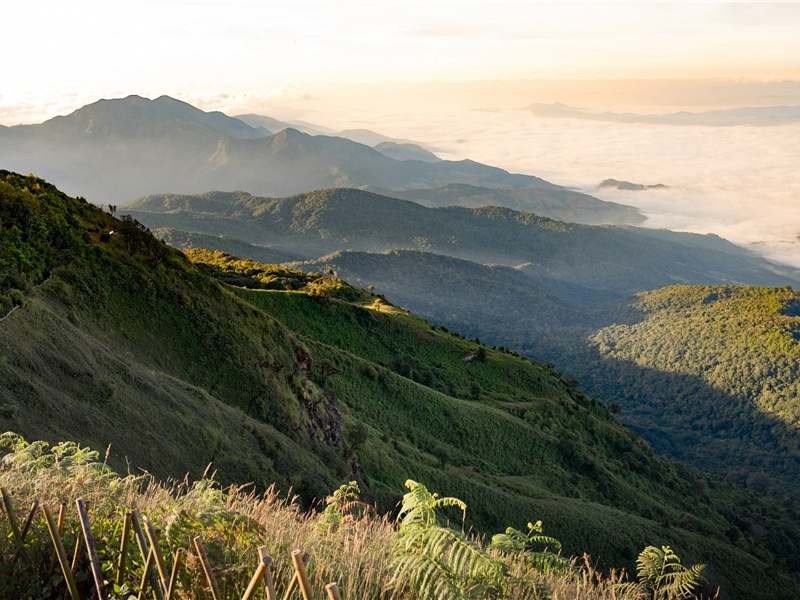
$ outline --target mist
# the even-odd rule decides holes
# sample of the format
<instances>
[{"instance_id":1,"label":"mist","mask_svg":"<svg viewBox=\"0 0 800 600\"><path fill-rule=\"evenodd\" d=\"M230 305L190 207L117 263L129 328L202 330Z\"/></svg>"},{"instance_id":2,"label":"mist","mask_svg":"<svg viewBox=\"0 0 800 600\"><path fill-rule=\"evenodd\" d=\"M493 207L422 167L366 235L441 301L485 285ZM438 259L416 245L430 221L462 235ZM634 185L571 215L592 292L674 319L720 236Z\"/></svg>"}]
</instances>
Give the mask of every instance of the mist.
<instances>
[{"instance_id":1,"label":"mist","mask_svg":"<svg viewBox=\"0 0 800 600\"><path fill-rule=\"evenodd\" d=\"M709 112L749 106L800 105L800 87L794 82L743 82L737 85L717 83L646 86L640 83L638 94L620 85L556 85L531 82L527 85L495 84L436 84L425 88L391 85L350 90L352 95L322 89L300 101L256 109L278 111L283 119L300 118L340 129L365 127L395 137L415 140L447 160L471 159L520 173L535 175L604 199L637 207L648 217L643 226L699 233L714 233L776 261L800 268L800 177L796 176L800 156L800 121L764 126L747 124L697 125ZM634 112L645 115L690 111L702 116L685 118L680 124L637 122L635 116L626 122L535 115L529 108L535 102L561 102L595 111ZM667 188L636 191L599 188L600 181L610 178L646 185L663 184ZM752 118L748 111L741 111L743 123ZM732 122L733 111L725 118Z\"/></svg>"}]
</instances>

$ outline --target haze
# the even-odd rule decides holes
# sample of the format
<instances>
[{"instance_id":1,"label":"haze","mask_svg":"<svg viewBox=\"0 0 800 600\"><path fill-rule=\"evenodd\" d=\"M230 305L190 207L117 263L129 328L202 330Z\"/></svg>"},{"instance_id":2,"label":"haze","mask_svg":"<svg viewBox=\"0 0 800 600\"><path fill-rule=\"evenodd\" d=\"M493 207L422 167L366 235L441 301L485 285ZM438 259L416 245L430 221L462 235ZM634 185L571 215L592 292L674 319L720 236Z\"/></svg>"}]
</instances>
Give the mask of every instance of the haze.
<instances>
[{"instance_id":1,"label":"haze","mask_svg":"<svg viewBox=\"0 0 800 600\"><path fill-rule=\"evenodd\" d=\"M800 3L616 3L294 2L41 2L33 1L3 7L5 26L0 45L5 61L0 100L0 124L39 122L104 97L171 95L204 109L236 114L255 112L287 120L306 120L335 129L362 127L423 143L444 158L469 158L574 186L602 198L639 206L650 218L646 225L701 232L713 232L800 267L797 236L800 231L800 183L795 173L800 154L800 123L765 127L735 124L723 127L621 123L535 116L525 108L534 103L562 103L587 110L657 114L749 106L800 105ZM666 190L638 192L598 189L596 184L607 178L670 186Z\"/></svg>"}]
</instances>

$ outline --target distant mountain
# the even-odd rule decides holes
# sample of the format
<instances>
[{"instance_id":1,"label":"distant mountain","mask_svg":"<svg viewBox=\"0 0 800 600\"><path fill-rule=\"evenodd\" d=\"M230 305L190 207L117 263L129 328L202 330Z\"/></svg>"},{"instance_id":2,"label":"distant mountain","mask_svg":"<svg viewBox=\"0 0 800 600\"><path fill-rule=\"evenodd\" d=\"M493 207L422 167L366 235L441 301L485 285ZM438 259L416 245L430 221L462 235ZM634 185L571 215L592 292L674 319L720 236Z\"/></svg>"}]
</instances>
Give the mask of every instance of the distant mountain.
<instances>
[{"instance_id":1,"label":"distant mountain","mask_svg":"<svg viewBox=\"0 0 800 600\"><path fill-rule=\"evenodd\" d=\"M687 111L665 114L645 114L605 112L599 113L584 109L571 107L561 103L547 104L534 103L528 107L532 114L538 117L564 118L629 123L641 123L671 125L704 126L736 126L740 125L761 126L775 126L800 122L800 106L749 107L693 113Z\"/></svg>"},{"instance_id":2,"label":"distant mountain","mask_svg":"<svg viewBox=\"0 0 800 600\"><path fill-rule=\"evenodd\" d=\"M335 130L314 124L308 123L301 121L282 121L268 116L253 114L234 115L233 117L255 128L259 127L263 127L275 133L291 128L312 135L336 135Z\"/></svg>"},{"instance_id":3,"label":"distant mountain","mask_svg":"<svg viewBox=\"0 0 800 600\"><path fill-rule=\"evenodd\" d=\"M153 195L120 208L152 228L163 227L238 238L250 244L265 245L308 259L347 249L375 252L397 249L408 249L456 257L482 264L489 263L517 267L530 276L543 276L593 290L605 299L610 293L620 299L633 293L679 283L745 283L761 285L796 285L799 278L777 274L773 264L716 236L680 233L623 226L590 226L565 223L530 214L497 207L474 208L427 208L415 203L352 189L331 189L278 199L254 197L244 193L212 193L195 196Z\"/></svg>"},{"instance_id":4,"label":"distant mountain","mask_svg":"<svg viewBox=\"0 0 800 600\"><path fill-rule=\"evenodd\" d=\"M666 189L670 187L663 184L638 184L626 181L621 181L614 179L606 179L599 184L599 187L616 189L624 191L642 191L652 189Z\"/></svg>"},{"instance_id":5,"label":"distant mountain","mask_svg":"<svg viewBox=\"0 0 800 600\"><path fill-rule=\"evenodd\" d=\"M277 264L299 260L299 256L268 247L245 243L237 238L225 236L216 236L193 232L188 232L170 228L157 228L152 231L153 235L175 248L186 250L198 248L213 248L237 256L245 256L262 263Z\"/></svg>"},{"instance_id":6,"label":"distant mountain","mask_svg":"<svg viewBox=\"0 0 800 600\"><path fill-rule=\"evenodd\" d=\"M416 202L431 207L458 206L468 208L477 208L485 206L499 206L522 212L528 212L553 219L575 223L595 225L608 223L638 225L646 219L638 210L630 206L609 202L598 203L595 198L566 188L492 189L473 186L465 184L450 184L434 189L386 191L374 190L379 193Z\"/></svg>"},{"instance_id":7,"label":"distant mountain","mask_svg":"<svg viewBox=\"0 0 800 600\"><path fill-rule=\"evenodd\" d=\"M305 134L290 127L271 135L264 121L254 121L256 128L220 113L206 113L184 103L165 96L153 100L132 96L125 99L100 101L38 125L23 125L0 130L0 165L8 169L42 174L72 193L83 194L92 202L118 204L137 197L158 192L193 193L209 189L242 190L261 195L284 196L322 188L339 187L401 189L433 188L452 183L464 183L482 187L512 189L536 188L561 189L537 177L516 174L468 160L427 162L416 160L396 160L368 146L339 137Z\"/></svg>"},{"instance_id":8,"label":"distant mountain","mask_svg":"<svg viewBox=\"0 0 800 600\"><path fill-rule=\"evenodd\" d=\"M398 160L415 160L433 163L442 161L435 154L416 144L406 143L401 144L389 141L385 141L374 146L375 149L385 155Z\"/></svg>"}]
</instances>

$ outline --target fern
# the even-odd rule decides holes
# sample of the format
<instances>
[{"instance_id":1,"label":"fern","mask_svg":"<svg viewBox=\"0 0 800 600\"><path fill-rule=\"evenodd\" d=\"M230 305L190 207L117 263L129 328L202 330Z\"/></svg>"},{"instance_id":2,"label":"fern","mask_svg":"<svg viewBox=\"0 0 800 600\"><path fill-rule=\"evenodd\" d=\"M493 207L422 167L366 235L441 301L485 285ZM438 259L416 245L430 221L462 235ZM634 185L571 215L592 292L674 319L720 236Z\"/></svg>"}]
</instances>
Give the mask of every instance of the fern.
<instances>
[{"instance_id":1,"label":"fern","mask_svg":"<svg viewBox=\"0 0 800 600\"><path fill-rule=\"evenodd\" d=\"M452 506L460 508L463 513L466 509L465 503L457 498L448 497L440 498L423 485L409 479L405 484L410 490L403 498L398 518L399 526L396 536L393 584L398 589L406 582L420 599L448 600L506 598L513 586L516 598L544 598L548 596L548 588L535 581L510 576L507 564L490 553L465 535L442 524L436 512L438 508Z\"/></svg>"},{"instance_id":2,"label":"fern","mask_svg":"<svg viewBox=\"0 0 800 600\"><path fill-rule=\"evenodd\" d=\"M541 520L535 523L527 523L528 533L526 534L509 526L504 533L494 534L488 548L499 551L508 556L518 558L539 571L562 573L572 571L571 561L555 553L549 551L550 547L561 549L561 543L556 539L542 534L543 530ZM538 545L544 547L538 551L533 548Z\"/></svg>"},{"instance_id":3,"label":"fern","mask_svg":"<svg viewBox=\"0 0 800 600\"><path fill-rule=\"evenodd\" d=\"M675 554L669 546L656 547L648 546L642 551L637 559L637 570L638 582L623 583L617 586L621 591L634 593L641 598L649 598L653 600L681 600L689 597L701 581L705 565L695 565L688 568L681 564L680 558Z\"/></svg>"}]
</instances>

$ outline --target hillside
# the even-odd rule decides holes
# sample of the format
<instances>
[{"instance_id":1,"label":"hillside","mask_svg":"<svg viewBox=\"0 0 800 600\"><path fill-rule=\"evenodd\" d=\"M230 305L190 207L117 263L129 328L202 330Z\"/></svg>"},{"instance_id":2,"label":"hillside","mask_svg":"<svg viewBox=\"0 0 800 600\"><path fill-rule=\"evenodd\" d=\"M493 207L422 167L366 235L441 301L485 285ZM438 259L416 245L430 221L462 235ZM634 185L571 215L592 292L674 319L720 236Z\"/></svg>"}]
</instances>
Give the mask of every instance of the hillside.
<instances>
[{"instance_id":1,"label":"hillside","mask_svg":"<svg viewBox=\"0 0 800 600\"><path fill-rule=\"evenodd\" d=\"M68 198L41 180L2 172L2 295L20 307L0 321L1 428L17 431L29 439L70 439L102 449L110 444L133 465L159 475L198 476L212 460L221 481L291 484L307 503L355 477L384 511L394 506L408 477L426 482L434 490L464 499L471 508L467 524L483 532L542 518L549 533L562 540L568 553L588 552L603 565L629 565L644 545L670 543L687 562L709 562L710 584L723 583L725 598L792 598L797 593L787 574L798 570L800 534L795 507L768 502L725 481L662 459L596 402L543 366L456 336L330 276L300 274L206 253L192 257L206 265L195 266L130 220L117 220L85 202ZM235 289L208 276L237 283Z\"/></svg>"},{"instance_id":2,"label":"hillside","mask_svg":"<svg viewBox=\"0 0 800 600\"><path fill-rule=\"evenodd\" d=\"M775 265L714 235L700 235L622 226L588 226L556 221L536 215L498 207L466 208L427 208L415 203L352 189L321 190L286 198L263 198L240 192L231 193L215 192L192 196L154 195L133 202L121 208L152 228L168 227L179 230L234 237L251 244L267 245L310 260L340 250L378 252L403 249L439 254L483 264L489 263L515 267L534 278L543 277L586 288L603 298L613 295L620 299L635 293L677 283L719 284L792 285L799 279L779 275Z\"/></svg>"},{"instance_id":3,"label":"hillside","mask_svg":"<svg viewBox=\"0 0 800 600\"><path fill-rule=\"evenodd\" d=\"M639 295L617 311L617 324L601 328L589 338L594 357L575 362L574 370L586 384L586 391L619 405L623 419L648 438L657 450L727 476L755 490L782 498L800 499L800 389L798 385L800 369L800 310L800 293L789 288L676 286Z\"/></svg>"},{"instance_id":4,"label":"hillside","mask_svg":"<svg viewBox=\"0 0 800 600\"><path fill-rule=\"evenodd\" d=\"M611 223L620 224L638 225L644 222L645 218L638 210L630 206L609 202L597 203L596 199L585 194L564 188L558 189L533 188L516 190L512 189L491 189L462 184L451 184L434 189L400 190L393 191L383 190L372 190L385 195L413 201L429 207L459 206L466 208L479 208L487 206L502 206L516 211L534 213L540 216L567 222L594 225Z\"/></svg>"}]
</instances>

